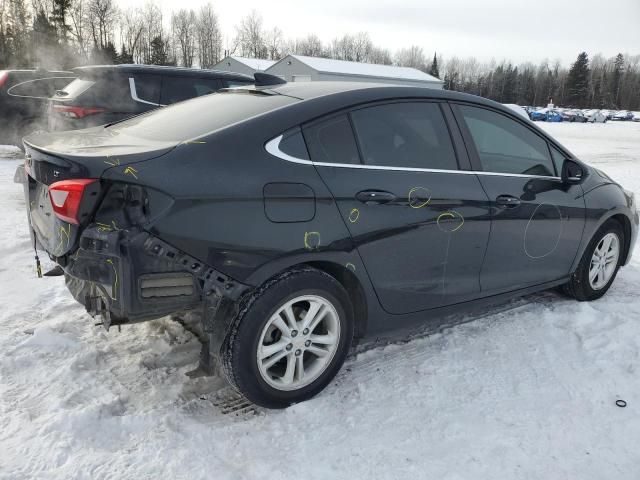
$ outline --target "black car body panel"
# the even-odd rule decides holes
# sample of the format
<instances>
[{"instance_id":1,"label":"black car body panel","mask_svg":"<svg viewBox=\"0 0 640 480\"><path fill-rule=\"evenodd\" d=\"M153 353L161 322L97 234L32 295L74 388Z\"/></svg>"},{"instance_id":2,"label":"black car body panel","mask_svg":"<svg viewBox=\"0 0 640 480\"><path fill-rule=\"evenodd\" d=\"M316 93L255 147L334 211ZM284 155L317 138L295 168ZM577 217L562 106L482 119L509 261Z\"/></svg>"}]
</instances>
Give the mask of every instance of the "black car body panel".
<instances>
[{"instance_id":1,"label":"black car body panel","mask_svg":"<svg viewBox=\"0 0 640 480\"><path fill-rule=\"evenodd\" d=\"M308 264L329 272L346 283L360 319L358 331L372 333L499 301L566 282L598 226L615 214L627 223L630 252L639 227L636 207L621 187L577 159L543 131L497 103L468 95L420 88L319 82L308 84L228 91L185 102L102 129L27 137L25 144L32 159L55 157L85 169L82 174L101 179L97 202L62 254L46 249L65 269L75 295L93 313L102 313L121 323L147 319L197 305L210 292L234 299L294 265ZM375 110L357 118L355 110L401 103L425 107L440 129L433 142L436 161L449 161L450 168L422 168L364 165L366 139L357 126L341 140L352 144L353 158L336 162L346 149L319 152L313 145L317 125L334 118L372 119ZM582 168L582 182L566 183L560 177L561 164L548 164L548 175L540 175L542 165L534 165L532 174L498 174L481 170L487 158L465 124L464 105L485 109L525 129L555 155L553 162L569 159ZM38 240L45 246L51 244L37 231ZM384 150L376 149L374 157L384 158ZM45 183L38 175L29 182ZM237 109L213 108L233 104ZM219 112L201 116L198 111Z\"/></svg>"}]
</instances>

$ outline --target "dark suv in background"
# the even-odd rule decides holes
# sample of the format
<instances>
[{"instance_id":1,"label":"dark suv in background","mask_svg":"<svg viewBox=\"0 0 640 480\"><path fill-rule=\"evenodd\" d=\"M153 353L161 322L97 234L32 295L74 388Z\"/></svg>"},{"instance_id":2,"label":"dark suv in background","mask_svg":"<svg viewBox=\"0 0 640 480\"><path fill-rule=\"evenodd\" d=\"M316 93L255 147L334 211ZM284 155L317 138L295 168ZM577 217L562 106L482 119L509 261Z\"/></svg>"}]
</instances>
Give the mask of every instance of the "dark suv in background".
<instances>
[{"instance_id":1,"label":"dark suv in background","mask_svg":"<svg viewBox=\"0 0 640 480\"><path fill-rule=\"evenodd\" d=\"M140 65L118 65L114 66L89 66L72 69L78 78L54 94L49 112L49 130L75 130L115 122L147 111L162 106L175 103L214 92L222 88L249 85L254 83L254 78L245 75L220 71L171 67Z\"/></svg>"},{"instance_id":2,"label":"dark suv in background","mask_svg":"<svg viewBox=\"0 0 640 480\"><path fill-rule=\"evenodd\" d=\"M46 126L46 117L49 98L53 96L56 90L61 89L75 78L75 73L63 71L50 71L43 69L34 70L0 70L0 144L12 144L21 145L21 137Z\"/></svg>"}]
</instances>

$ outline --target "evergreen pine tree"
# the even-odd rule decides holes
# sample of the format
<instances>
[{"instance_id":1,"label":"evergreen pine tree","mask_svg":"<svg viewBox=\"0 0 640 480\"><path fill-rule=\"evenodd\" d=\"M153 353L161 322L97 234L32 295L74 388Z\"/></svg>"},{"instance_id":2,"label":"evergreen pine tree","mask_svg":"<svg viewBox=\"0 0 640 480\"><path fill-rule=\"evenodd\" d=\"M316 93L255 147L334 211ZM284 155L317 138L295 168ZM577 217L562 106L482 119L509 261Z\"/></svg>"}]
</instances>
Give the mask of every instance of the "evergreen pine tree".
<instances>
[{"instance_id":1,"label":"evergreen pine tree","mask_svg":"<svg viewBox=\"0 0 640 480\"><path fill-rule=\"evenodd\" d=\"M439 67L436 53L434 53L434 57L428 73L434 77L439 78L440 78Z\"/></svg>"},{"instance_id":2,"label":"evergreen pine tree","mask_svg":"<svg viewBox=\"0 0 640 480\"><path fill-rule=\"evenodd\" d=\"M122 44L121 48L121 52L118 56L117 61L117 63L122 64L130 64L134 63L132 54L127 52L126 48L124 44Z\"/></svg>"},{"instance_id":3,"label":"evergreen pine tree","mask_svg":"<svg viewBox=\"0 0 640 480\"><path fill-rule=\"evenodd\" d=\"M625 65L624 57L620 52L616 57L612 74L610 90L612 96L611 100L615 108L619 108L618 106L620 103L620 92L621 82Z\"/></svg>"},{"instance_id":4,"label":"evergreen pine tree","mask_svg":"<svg viewBox=\"0 0 640 480\"><path fill-rule=\"evenodd\" d=\"M578 56L576 60L569 71L566 84L566 99L569 105L580 108L587 106L589 95L589 60L586 52L582 52Z\"/></svg>"}]
</instances>

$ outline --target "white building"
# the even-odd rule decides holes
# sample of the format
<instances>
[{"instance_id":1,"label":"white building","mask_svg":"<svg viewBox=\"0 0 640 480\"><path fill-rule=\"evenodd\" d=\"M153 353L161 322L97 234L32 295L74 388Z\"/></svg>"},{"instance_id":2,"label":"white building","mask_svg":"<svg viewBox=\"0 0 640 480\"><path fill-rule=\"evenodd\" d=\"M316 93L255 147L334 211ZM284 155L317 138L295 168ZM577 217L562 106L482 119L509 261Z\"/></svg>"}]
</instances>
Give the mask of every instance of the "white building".
<instances>
[{"instance_id":1,"label":"white building","mask_svg":"<svg viewBox=\"0 0 640 480\"><path fill-rule=\"evenodd\" d=\"M362 63L296 55L288 55L266 69L265 73L279 76L289 82L302 81L352 81L382 83L410 86L416 86L443 89L443 81L414 68Z\"/></svg>"},{"instance_id":2,"label":"white building","mask_svg":"<svg viewBox=\"0 0 640 480\"><path fill-rule=\"evenodd\" d=\"M215 65L214 64L213 69L217 70L240 73L252 76L256 72L263 72L276 63L277 62L271 60L257 59L235 56L227 56Z\"/></svg>"}]
</instances>

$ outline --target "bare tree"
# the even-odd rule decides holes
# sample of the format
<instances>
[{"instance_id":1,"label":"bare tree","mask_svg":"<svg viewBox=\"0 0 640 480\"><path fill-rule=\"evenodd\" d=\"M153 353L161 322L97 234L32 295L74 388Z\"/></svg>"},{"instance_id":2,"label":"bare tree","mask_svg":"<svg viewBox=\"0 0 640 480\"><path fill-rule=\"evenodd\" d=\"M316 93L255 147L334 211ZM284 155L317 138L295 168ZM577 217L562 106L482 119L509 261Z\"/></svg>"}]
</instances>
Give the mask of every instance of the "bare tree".
<instances>
[{"instance_id":1,"label":"bare tree","mask_svg":"<svg viewBox=\"0 0 640 480\"><path fill-rule=\"evenodd\" d=\"M140 57L141 41L144 30L144 24L141 10L129 8L122 12L120 18L120 31L121 43L123 47L133 60Z\"/></svg>"},{"instance_id":2,"label":"bare tree","mask_svg":"<svg viewBox=\"0 0 640 480\"><path fill-rule=\"evenodd\" d=\"M275 27L268 32L267 32L265 40L266 44L268 58L272 60L276 60L280 59L282 55L282 51L284 42L283 33L278 27Z\"/></svg>"},{"instance_id":3,"label":"bare tree","mask_svg":"<svg viewBox=\"0 0 640 480\"><path fill-rule=\"evenodd\" d=\"M254 9L250 14L244 17L236 27L235 48L240 50L240 55L255 58L266 58L268 53L262 17Z\"/></svg>"},{"instance_id":4,"label":"bare tree","mask_svg":"<svg viewBox=\"0 0 640 480\"><path fill-rule=\"evenodd\" d=\"M148 1L143 7L140 13L143 30L140 37L140 49L139 56L133 59L142 63L151 63L152 59L152 49L151 45L154 40L158 39L163 40L165 36L162 12L159 6L154 1Z\"/></svg>"},{"instance_id":5,"label":"bare tree","mask_svg":"<svg viewBox=\"0 0 640 480\"><path fill-rule=\"evenodd\" d=\"M93 41L94 47L101 50L105 49L109 43L112 43L113 37L113 32L114 24L118 18L118 9L113 0L88 0L86 12L89 28Z\"/></svg>"},{"instance_id":6,"label":"bare tree","mask_svg":"<svg viewBox=\"0 0 640 480\"><path fill-rule=\"evenodd\" d=\"M399 50L396 56L396 62L399 66L415 68L423 71L427 71L427 60L423 48L415 45L411 46L411 47Z\"/></svg>"},{"instance_id":7,"label":"bare tree","mask_svg":"<svg viewBox=\"0 0 640 480\"><path fill-rule=\"evenodd\" d=\"M318 36L314 34L311 34L306 37L295 42L293 50L291 53L294 53L299 55L319 57L325 55L325 49L322 42Z\"/></svg>"},{"instance_id":8,"label":"bare tree","mask_svg":"<svg viewBox=\"0 0 640 480\"><path fill-rule=\"evenodd\" d=\"M222 36L217 16L211 3L207 3L200 8L196 22L196 31L199 59L200 68L211 68L220 60L222 47Z\"/></svg>"},{"instance_id":9,"label":"bare tree","mask_svg":"<svg viewBox=\"0 0 640 480\"><path fill-rule=\"evenodd\" d=\"M175 40L175 44L179 47L180 53L181 65L187 67L192 67L196 52L196 13L192 10L181 9L172 15L171 21L173 33Z\"/></svg>"}]
</instances>

